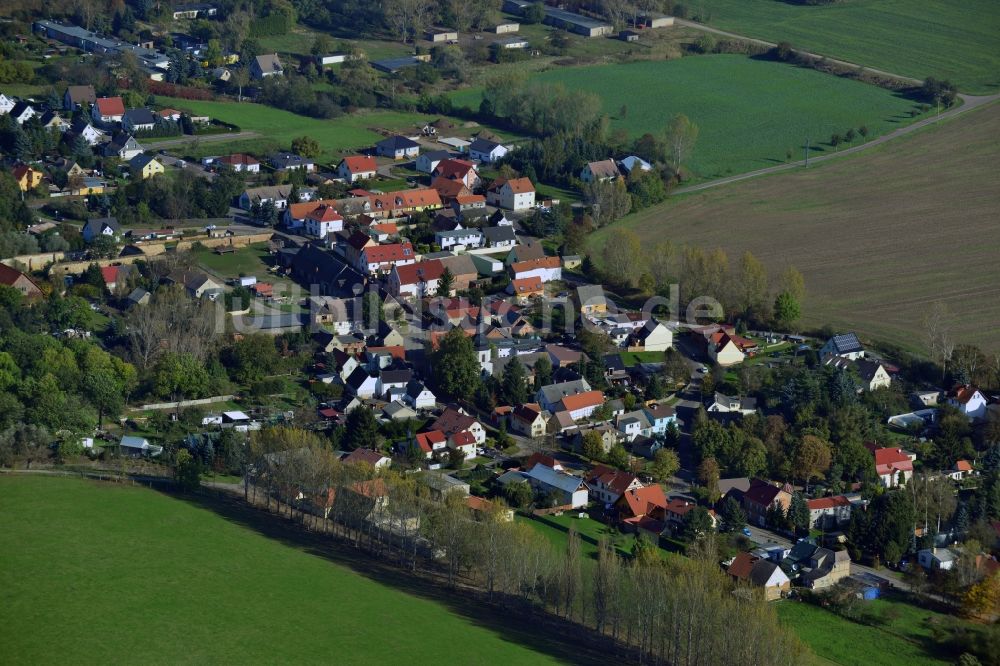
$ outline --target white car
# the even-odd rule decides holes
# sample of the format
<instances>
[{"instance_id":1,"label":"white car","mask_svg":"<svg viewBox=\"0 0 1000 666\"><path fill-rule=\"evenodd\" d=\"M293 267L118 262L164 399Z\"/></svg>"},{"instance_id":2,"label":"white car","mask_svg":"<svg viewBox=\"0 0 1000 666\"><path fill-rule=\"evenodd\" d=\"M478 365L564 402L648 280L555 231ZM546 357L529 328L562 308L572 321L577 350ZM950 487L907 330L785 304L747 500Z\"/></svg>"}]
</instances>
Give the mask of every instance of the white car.
<instances>
[{"instance_id":1,"label":"white car","mask_svg":"<svg viewBox=\"0 0 1000 666\"><path fill-rule=\"evenodd\" d=\"M708 372L708 368L705 366L701 366L697 368L697 372L700 374L705 374Z\"/></svg>"}]
</instances>

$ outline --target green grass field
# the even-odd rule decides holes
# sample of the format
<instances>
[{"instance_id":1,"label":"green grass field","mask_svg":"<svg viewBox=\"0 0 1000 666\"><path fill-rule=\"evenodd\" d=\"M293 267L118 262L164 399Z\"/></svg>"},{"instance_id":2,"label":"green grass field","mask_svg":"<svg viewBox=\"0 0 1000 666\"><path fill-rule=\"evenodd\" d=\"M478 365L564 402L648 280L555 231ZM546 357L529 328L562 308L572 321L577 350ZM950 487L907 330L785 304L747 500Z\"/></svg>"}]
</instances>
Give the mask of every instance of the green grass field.
<instances>
[{"instance_id":1,"label":"green grass field","mask_svg":"<svg viewBox=\"0 0 1000 666\"><path fill-rule=\"evenodd\" d=\"M254 131L261 135L260 139L236 140L232 143L259 154L262 141L274 143L287 150L293 138L306 135L316 139L323 151L322 158L333 159L344 153L369 147L382 138L374 129L382 128L394 131L412 131L433 117L390 111L379 111L348 115L328 120L315 119L259 104L212 101L197 101L166 97L156 97L157 104L190 111L237 125L244 131ZM206 143L201 146L199 151L208 154L218 154L223 151L223 143Z\"/></svg>"},{"instance_id":2,"label":"green grass field","mask_svg":"<svg viewBox=\"0 0 1000 666\"><path fill-rule=\"evenodd\" d=\"M788 41L795 47L899 74L922 79L928 76L950 79L964 91L977 93L994 92L1000 87L1000 5L994 0L854 0L821 6L808 6L776 0L696 0L688 5L693 14L702 14L710 25L740 34L773 42Z\"/></svg>"},{"instance_id":3,"label":"green grass field","mask_svg":"<svg viewBox=\"0 0 1000 666\"><path fill-rule=\"evenodd\" d=\"M132 662L151 664L184 663L490 664L555 663L555 658L524 646L525 634L453 611L438 601L405 593L307 550L292 547L196 505L147 489L95 483L78 479L0 476L0 562L0 623L3 627L3 662L15 664ZM534 644L545 650L550 640L538 635Z\"/></svg>"},{"instance_id":4,"label":"green grass field","mask_svg":"<svg viewBox=\"0 0 1000 666\"><path fill-rule=\"evenodd\" d=\"M804 642L820 657L831 663L847 666L893 666L899 664L907 664L913 666L928 666L950 663L939 659L927 652L921 644L906 635L853 622L814 605L788 601L777 602L777 611L782 624L793 629Z\"/></svg>"},{"instance_id":5,"label":"green grass field","mask_svg":"<svg viewBox=\"0 0 1000 666\"><path fill-rule=\"evenodd\" d=\"M552 69L534 76L530 80L590 91L602 97L604 111L612 118L612 127L626 130L632 138L647 132L661 134L672 116L682 112L700 127L694 153L686 165L697 179L717 178L785 162L790 149L795 159L801 159L808 138L814 153L834 150L826 143L832 134L866 125L872 138L912 121L908 114L915 103L877 87L779 63L755 60L739 55L717 55L589 67ZM456 93L456 103L478 106L480 91L471 89ZM624 104L627 114L622 118L620 111Z\"/></svg>"},{"instance_id":6,"label":"green grass field","mask_svg":"<svg viewBox=\"0 0 1000 666\"><path fill-rule=\"evenodd\" d=\"M192 254L201 265L223 278L234 278L242 275L263 278L268 275L267 271L268 265L265 260L269 257L266 243L251 245L231 253L223 254L217 254L210 248L198 248L192 250Z\"/></svg>"}]
</instances>

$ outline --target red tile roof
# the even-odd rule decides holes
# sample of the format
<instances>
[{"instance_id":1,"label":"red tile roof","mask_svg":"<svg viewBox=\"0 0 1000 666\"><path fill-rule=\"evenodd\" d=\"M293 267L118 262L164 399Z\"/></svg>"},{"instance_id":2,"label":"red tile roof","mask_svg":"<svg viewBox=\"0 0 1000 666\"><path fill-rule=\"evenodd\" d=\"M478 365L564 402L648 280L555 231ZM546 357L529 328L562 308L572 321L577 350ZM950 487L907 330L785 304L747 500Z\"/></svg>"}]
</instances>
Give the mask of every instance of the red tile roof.
<instances>
[{"instance_id":1,"label":"red tile roof","mask_svg":"<svg viewBox=\"0 0 1000 666\"><path fill-rule=\"evenodd\" d=\"M748 580L754 565L758 559L747 552L740 552L734 559L727 570L728 574L740 580Z\"/></svg>"},{"instance_id":2,"label":"red tile roof","mask_svg":"<svg viewBox=\"0 0 1000 666\"><path fill-rule=\"evenodd\" d=\"M526 278L512 280L511 284L514 294L518 295L539 293L544 291L543 284L539 275Z\"/></svg>"},{"instance_id":3,"label":"red tile roof","mask_svg":"<svg viewBox=\"0 0 1000 666\"><path fill-rule=\"evenodd\" d=\"M964 460L958 460L955 464L955 471L966 472L972 471L972 465L968 461Z\"/></svg>"},{"instance_id":4,"label":"red tile roof","mask_svg":"<svg viewBox=\"0 0 1000 666\"><path fill-rule=\"evenodd\" d=\"M376 171L376 162L374 158L366 156L347 156L342 161L350 173L368 172L372 172Z\"/></svg>"},{"instance_id":5,"label":"red tile roof","mask_svg":"<svg viewBox=\"0 0 1000 666\"><path fill-rule=\"evenodd\" d=\"M600 406L604 401L604 396L602 392L594 390L564 397L561 401L564 410L570 412L586 408L592 406Z\"/></svg>"},{"instance_id":6,"label":"red tile roof","mask_svg":"<svg viewBox=\"0 0 1000 666\"><path fill-rule=\"evenodd\" d=\"M356 449L347 455L342 459L344 463L352 464L355 463L365 463L374 466L386 459L385 455L369 449Z\"/></svg>"},{"instance_id":7,"label":"red tile roof","mask_svg":"<svg viewBox=\"0 0 1000 666\"><path fill-rule=\"evenodd\" d=\"M512 263L511 268L515 275L519 273L526 272L537 269L542 268L550 269L559 268L561 264L559 257L554 256Z\"/></svg>"},{"instance_id":8,"label":"red tile roof","mask_svg":"<svg viewBox=\"0 0 1000 666\"><path fill-rule=\"evenodd\" d=\"M456 446L466 446L475 444L476 440L473 434L467 430L463 430L452 435L451 437L452 443Z\"/></svg>"},{"instance_id":9,"label":"red tile roof","mask_svg":"<svg viewBox=\"0 0 1000 666\"><path fill-rule=\"evenodd\" d=\"M499 177L490 184L489 191L498 191L504 184L508 184L512 192L516 194L521 193L534 192L535 189L530 179L525 177L510 179Z\"/></svg>"},{"instance_id":10,"label":"red tile roof","mask_svg":"<svg viewBox=\"0 0 1000 666\"><path fill-rule=\"evenodd\" d=\"M446 436L440 431L434 430L428 432L416 434L415 438L416 442L420 449L426 453L432 452L434 448L434 444L444 444L446 441Z\"/></svg>"},{"instance_id":11,"label":"red tile roof","mask_svg":"<svg viewBox=\"0 0 1000 666\"><path fill-rule=\"evenodd\" d=\"M824 510L833 508L839 506L849 506L850 502L846 496L839 495L815 499L807 500L807 505L810 510Z\"/></svg>"},{"instance_id":12,"label":"red tile roof","mask_svg":"<svg viewBox=\"0 0 1000 666\"><path fill-rule=\"evenodd\" d=\"M105 283L110 284L116 283L119 271L119 266L107 266L100 269Z\"/></svg>"},{"instance_id":13,"label":"red tile roof","mask_svg":"<svg viewBox=\"0 0 1000 666\"><path fill-rule=\"evenodd\" d=\"M218 161L223 164L234 165L243 165L247 166L254 165L259 165L260 163L256 158L242 153L236 153L219 158Z\"/></svg>"},{"instance_id":14,"label":"red tile roof","mask_svg":"<svg viewBox=\"0 0 1000 666\"><path fill-rule=\"evenodd\" d=\"M431 186L442 198L449 198L454 199L460 196L471 194L470 190L459 180L454 180L438 177L433 180Z\"/></svg>"},{"instance_id":15,"label":"red tile roof","mask_svg":"<svg viewBox=\"0 0 1000 666\"><path fill-rule=\"evenodd\" d=\"M913 465L908 455L903 452L900 448L883 448L874 449L874 456L876 469L876 473L880 476L900 471L905 472L913 470Z\"/></svg>"},{"instance_id":16,"label":"red tile roof","mask_svg":"<svg viewBox=\"0 0 1000 666\"><path fill-rule=\"evenodd\" d=\"M292 219L301 220L305 219L310 213L319 208L324 207L328 207L332 208L336 205L337 201L332 199L323 199L306 202L289 204L287 208L289 215Z\"/></svg>"},{"instance_id":17,"label":"red tile roof","mask_svg":"<svg viewBox=\"0 0 1000 666\"><path fill-rule=\"evenodd\" d=\"M470 162L459 159L447 159L440 161L434 170L434 175L448 179L464 179L467 174L471 171L475 171L475 165Z\"/></svg>"},{"instance_id":18,"label":"red tile roof","mask_svg":"<svg viewBox=\"0 0 1000 666\"><path fill-rule=\"evenodd\" d=\"M103 97L96 100L96 104L100 115L105 116L119 116L124 115L125 109L123 101L121 97Z\"/></svg>"},{"instance_id":19,"label":"red tile roof","mask_svg":"<svg viewBox=\"0 0 1000 666\"><path fill-rule=\"evenodd\" d=\"M957 385L949 391L947 397L961 404L966 404L980 391L974 386L966 384L967 385Z\"/></svg>"},{"instance_id":20,"label":"red tile roof","mask_svg":"<svg viewBox=\"0 0 1000 666\"><path fill-rule=\"evenodd\" d=\"M612 468L605 465L598 465L591 470L586 477L586 481L591 482L598 483L611 490L619 494L623 494L638 478L633 474Z\"/></svg>"},{"instance_id":21,"label":"red tile roof","mask_svg":"<svg viewBox=\"0 0 1000 666\"><path fill-rule=\"evenodd\" d=\"M367 247L362 251L365 258L365 263L370 264L376 264L391 263L408 259L414 259L413 249L411 243L407 242L403 243L396 243Z\"/></svg>"},{"instance_id":22,"label":"red tile roof","mask_svg":"<svg viewBox=\"0 0 1000 666\"><path fill-rule=\"evenodd\" d=\"M343 221L342 217L333 206L323 204L316 208L309 213L306 218L320 222Z\"/></svg>"},{"instance_id":23,"label":"red tile roof","mask_svg":"<svg viewBox=\"0 0 1000 666\"><path fill-rule=\"evenodd\" d=\"M400 285L412 285L437 280L444 274L444 266L440 260L434 259L411 264L394 266L394 270L397 274Z\"/></svg>"},{"instance_id":24,"label":"red tile roof","mask_svg":"<svg viewBox=\"0 0 1000 666\"><path fill-rule=\"evenodd\" d=\"M626 510L633 517L648 516L660 510L664 510L667 505L667 499L661 486L655 484L641 488L629 490L623 493L618 502L622 511Z\"/></svg>"}]
</instances>

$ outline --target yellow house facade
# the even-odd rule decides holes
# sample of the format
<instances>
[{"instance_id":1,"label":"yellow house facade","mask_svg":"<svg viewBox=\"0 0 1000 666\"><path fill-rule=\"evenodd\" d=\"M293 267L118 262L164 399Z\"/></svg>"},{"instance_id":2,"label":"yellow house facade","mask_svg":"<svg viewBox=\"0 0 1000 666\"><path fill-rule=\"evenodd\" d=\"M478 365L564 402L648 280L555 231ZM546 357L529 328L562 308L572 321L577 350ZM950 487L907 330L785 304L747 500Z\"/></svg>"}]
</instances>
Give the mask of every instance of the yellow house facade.
<instances>
[{"instance_id":1,"label":"yellow house facade","mask_svg":"<svg viewBox=\"0 0 1000 666\"><path fill-rule=\"evenodd\" d=\"M151 178L157 175L163 174L165 170L162 164L155 159L144 156L139 156L133 160L132 169L134 175L144 180Z\"/></svg>"}]
</instances>

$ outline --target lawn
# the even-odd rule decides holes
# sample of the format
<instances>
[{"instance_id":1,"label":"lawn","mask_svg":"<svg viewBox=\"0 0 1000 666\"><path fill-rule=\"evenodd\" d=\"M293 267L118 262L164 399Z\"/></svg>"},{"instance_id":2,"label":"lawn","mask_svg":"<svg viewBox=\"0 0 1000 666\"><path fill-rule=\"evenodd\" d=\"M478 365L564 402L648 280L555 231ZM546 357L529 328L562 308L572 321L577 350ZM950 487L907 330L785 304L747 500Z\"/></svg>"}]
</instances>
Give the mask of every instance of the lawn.
<instances>
[{"instance_id":1,"label":"lawn","mask_svg":"<svg viewBox=\"0 0 1000 666\"><path fill-rule=\"evenodd\" d=\"M994 0L854 0L819 6L773 0L697 0L689 6L694 14L704 14L711 25L744 35L774 42L787 41L796 47L898 74L922 79L928 76L950 79L966 92L995 92L1000 86L1000 7Z\"/></svg>"},{"instance_id":2,"label":"lawn","mask_svg":"<svg viewBox=\"0 0 1000 666\"><path fill-rule=\"evenodd\" d=\"M225 279L235 278L242 275L263 278L269 275L267 272L268 264L266 260L269 256L266 243L259 243L224 254L217 254L210 248L198 248L192 250L192 254L200 264L210 271Z\"/></svg>"},{"instance_id":3,"label":"lawn","mask_svg":"<svg viewBox=\"0 0 1000 666\"><path fill-rule=\"evenodd\" d=\"M661 134L673 114L686 114L700 129L693 153L686 166L697 179L716 178L786 162L789 150L796 160L802 157L807 139L815 153L834 150L826 143L832 134L867 125L873 138L911 121L909 111L916 107L912 101L877 87L780 63L752 59L737 55L694 56L670 61L648 61L611 65L552 69L533 76L530 80L594 92L602 99L604 112L610 116L612 128L621 128L634 138L646 133ZM456 93L456 103L478 105L480 92L475 88Z\"/></svg>"},{"instance_id":4,"label":"lawn","mask_svg":"<svg viewBox=\"0 0 1000 666\"><path fill-rule=\"evenodd\" d=\"M0 514L0 622L4 628L3 651L5 663L111 663L126 660L137 663L253 663L422 664L555 663L554 657L523 644L529 638L538 650L569 650L555 637L528 635L512 624L498 626L499 616L457 600L450 610L442 601L405 593L376 580L377 573L363 573L333 561L339 554L291 546L279 538L284 532L275 525L275 539L247 527L235 508L225 517L197 505L147 489L95 483L78 479L2 476L0 486L4 507Z\"/></svg>"},{"instance_id":5,"label":"lawn","mask_svg":"<svg viewBox=\"0 0 1000 666\"><path fill-rule=\"evenodd\" d=\"M726 249L732 265L746 249L754 253L775 276L791 263L803 271L808 295L803 306L803 327L828 325L883 339L915 351L923 350L923 322L930 303L940 300L948 306L953 335L958 343L978 344L986 351L1000 351L996 331L1000 316L1000 239L995 227L1000 215L1000 172L996 168L997 137L1000 133L1000 106L991 105L850 158L678 197L660 206L644 210L590 236L589 245L596 259L610 230L627 226L647 245L667 237L677 244Z\"/></svg>"},{"instance_id":6,"label":"lawn","mask_svg":"<svg viewBox=\"0 0 1000 666\"><path fill-rule=\"evenodd\" d=\"M662 363L664 360L664 352L621 352L620 355L625 366L630 367L643 363Z\"/></svg>"},{"instance_id":7,"label":"lawn","mask_svg":"<svg viewBox=\"0 0 1000 666\"><path fill-rule=\"evenodd\" d=\"M782 601L777 603L777 611L782 624L793 629L804 642L811 647L816 654L830 662L844 666L891 666L904 663L913 666L944 664L949 662L942 661L927 653L922 646L895 633L853 622L816 606L802 602Z\"/></svg>"},{"instance_id":8,"label":"lawn","mask_svg":"<svg viewBox=\"0 0 1000 666\"><path fill-rule=\"evenodd\" d=\"M311 118L275 108L247 102L197 101L166 97L156 97L157 104L190 111L237 125L243 130L260 133L262 140L277 144L287 150L293 138L306 135L316 139L323 151L322 158L331 160L345 153L369 147L382 138L374 129L379 128L394 131L411 132L433 118L404 112L380 111L353 114L327 120ZM205 142L196 152L218 154L223 151L224 144ZM261 140L235 140L234 142L255 153L260 153Z\"/></svg>"}]
</instances>

